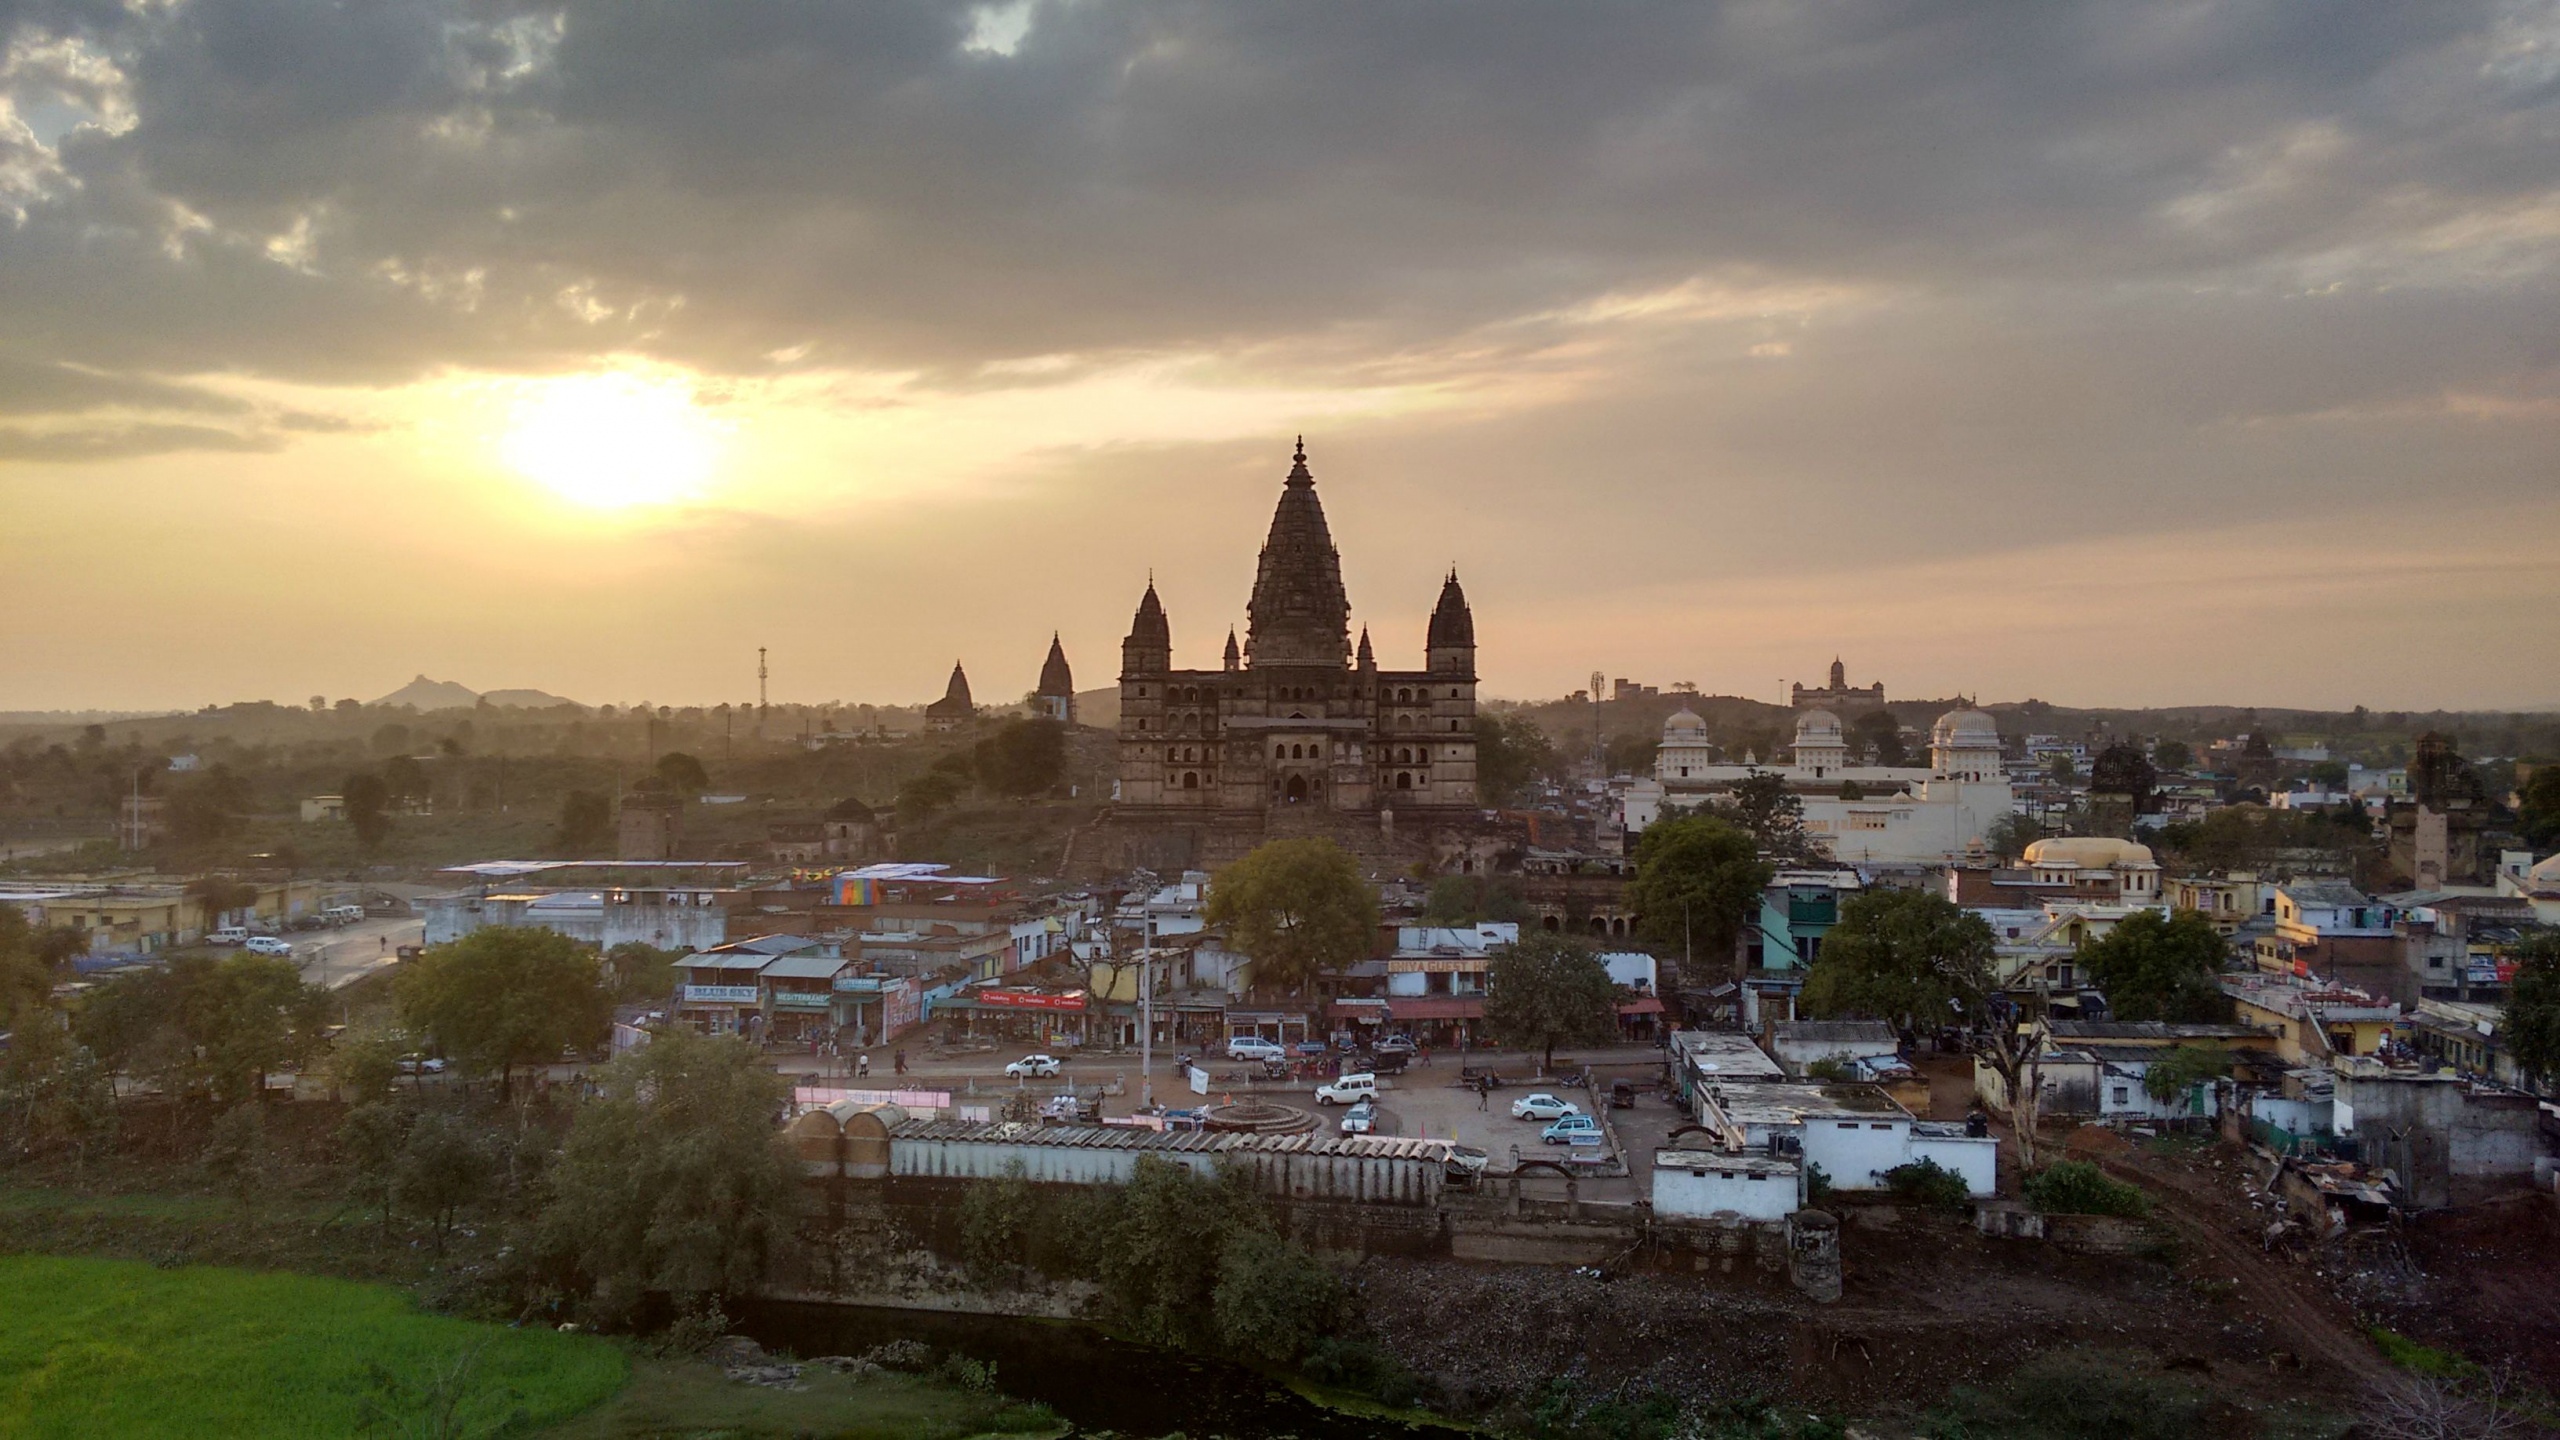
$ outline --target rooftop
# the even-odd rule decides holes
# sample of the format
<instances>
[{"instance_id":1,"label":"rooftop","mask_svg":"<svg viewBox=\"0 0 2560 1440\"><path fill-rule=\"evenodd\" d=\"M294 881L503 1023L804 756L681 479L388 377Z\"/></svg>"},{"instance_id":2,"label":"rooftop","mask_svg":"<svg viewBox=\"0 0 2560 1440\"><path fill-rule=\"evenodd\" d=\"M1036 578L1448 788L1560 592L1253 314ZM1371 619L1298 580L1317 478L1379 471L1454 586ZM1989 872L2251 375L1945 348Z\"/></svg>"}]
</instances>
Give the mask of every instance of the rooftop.
<instances>
[{"instance_id":1,"label":"rooftop","mask_svg":"<svg viewBox=\"0 0 2560 1440\"><path fill-rule=\"evenodd\" d=\"M1882 1090L1872 1085L1775 1082L1720 1090L1710 1095L1711 1102L1732 1122L1742 1125L1790 1125L1814 1118L1911 1119L1910 1113Z\"/></svg>"},{"instance_id":2,"label":"rooftop","mask_svg":"<svg viewBox=\"0 0 2560 1440\"><path fill-rule=\"evenodd\" d=\"M1664 1149L1655 1151L1653 1162L1656 1169L1711 1170L1727 1174L1755 1174L1775 1176L1794 1176L1799 1168L1795 1161L1762 1154L1726 1154L1721 1152L1685 1149Z\"/></svg>"},{"instance_id":3,"label":"rooftop","mask_svg":"<svg viewBox=\"0 0 2560 1440\"><path fill-rule=\"evenodd\" d=\"M1450 1140L1391 1136L1337 1136L1318 1131L1292 1135L1254 1135L1201 1130L1158 1131L1130 1126L1063 1126L1023 1122L981 1122L920 1118L903 1121L889 1131L893 1143L899 1140L933 1140L1003 1144L1036 1144L1076 1149L1234 1153L1299 1153L1365 1158L1446 1160L1454 1147Z\"/></svg>"}]
</instances>

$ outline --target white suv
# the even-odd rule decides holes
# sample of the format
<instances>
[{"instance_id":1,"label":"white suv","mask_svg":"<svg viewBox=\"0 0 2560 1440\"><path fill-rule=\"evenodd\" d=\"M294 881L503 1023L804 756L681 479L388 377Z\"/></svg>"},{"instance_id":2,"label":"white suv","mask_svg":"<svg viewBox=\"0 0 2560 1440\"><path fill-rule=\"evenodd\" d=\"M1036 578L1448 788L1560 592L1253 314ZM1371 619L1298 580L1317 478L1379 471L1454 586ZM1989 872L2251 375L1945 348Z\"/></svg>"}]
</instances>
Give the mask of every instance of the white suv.
<instances>
[{"instance_id":1,"label":"white suv","mask_svg":"<svg viewBox=\"0 0 2560 1440\"><path fill-rule=\"evenodd\" d=\"M1287 1050L1279 1043L1262 1037L1246 1035L1233 1037L1227 1042L1226 1053L1230 1060L1248 1061L1255 1060L1283 1060L1287 1058Z\"/></svg>"},{"instance_id":2,"label":"white suv","mask_svg":"<svg viewBox=\"0 0 2560 1440\"><path fill-rule=\"evenodd\" d=\"M265 935L252 935L245 940L244 947L247 952L266 956L289 957L294 953L290 942L280 937Z\"/></svg>"},{"instance_id":3,"label":"white suv","mask_svg":"<svg viewBox=\"0 0 2560 1440\"><path fill-rule=\"evenodd\" d=\"M1377 1092L1376 1076L1372 1073L1363 1072L1343 1075L1315 1089L1315 1097L1320 1104L1333 1105L1375 1100Z\"/></svg>"}]
</instances>

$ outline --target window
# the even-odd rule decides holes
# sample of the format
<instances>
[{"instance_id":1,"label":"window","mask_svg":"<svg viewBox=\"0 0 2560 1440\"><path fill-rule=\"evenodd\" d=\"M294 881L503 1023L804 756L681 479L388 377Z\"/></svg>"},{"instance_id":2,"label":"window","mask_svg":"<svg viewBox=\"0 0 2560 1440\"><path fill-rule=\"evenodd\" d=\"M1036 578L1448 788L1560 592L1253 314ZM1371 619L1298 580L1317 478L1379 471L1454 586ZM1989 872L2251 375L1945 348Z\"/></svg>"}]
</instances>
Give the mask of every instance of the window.
<instances>
[{"instance_id":1,"label":"window","mask_svg":"<svg viewBox=\"0 0 2560 1440\"><path fill-rule=\"evenodd\" d=\"M1894 1127L1888 1122L1870 1123L1869 1129L1879 1131L1889 1131Z\"/></svg>"},{"instance_id":2,"label":"window","mask_svg":"<svg viewBox=\"0 0 2560 1440\"><path fill-rule=\"evenodd\" d=\"M2129 1104L2129 1086L2114 1086L2111 1092L2112 1104L2121 1105Z\"/></svg>"},{"instance_id":3,"label":"window","mask_svg":"<svg viewBox=\"0 0 2560 1440\"><path fill-rule=\"evenodd\" d=\"M1859 1128L1856 1122L1837 1122L1837 1128L1846 1131L1853 1131Z\"/></svg>"}]
</instances>

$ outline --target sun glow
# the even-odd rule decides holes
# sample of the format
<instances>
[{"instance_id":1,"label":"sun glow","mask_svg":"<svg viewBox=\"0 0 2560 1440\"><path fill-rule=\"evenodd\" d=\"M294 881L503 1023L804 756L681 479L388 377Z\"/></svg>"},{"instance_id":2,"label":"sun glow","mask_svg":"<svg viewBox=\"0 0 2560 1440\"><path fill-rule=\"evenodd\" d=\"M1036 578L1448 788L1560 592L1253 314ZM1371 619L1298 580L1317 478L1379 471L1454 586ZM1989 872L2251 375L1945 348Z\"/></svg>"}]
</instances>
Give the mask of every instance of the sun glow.
<instances>
[{"instance_id":1,"label":"sun glow","mask_svg":"<svg viewBox=\"0 0 2560 1440\"><path fill-rule=\"evenodd\" d=\"M669 503L692 496L707 482L719 456L722 428L694 403L692 388L682 381L625 374L602 374L547 381L531 386L512 408L498 448L508 466L566 500L602 510Z\"/></svg>"}]
</instances>

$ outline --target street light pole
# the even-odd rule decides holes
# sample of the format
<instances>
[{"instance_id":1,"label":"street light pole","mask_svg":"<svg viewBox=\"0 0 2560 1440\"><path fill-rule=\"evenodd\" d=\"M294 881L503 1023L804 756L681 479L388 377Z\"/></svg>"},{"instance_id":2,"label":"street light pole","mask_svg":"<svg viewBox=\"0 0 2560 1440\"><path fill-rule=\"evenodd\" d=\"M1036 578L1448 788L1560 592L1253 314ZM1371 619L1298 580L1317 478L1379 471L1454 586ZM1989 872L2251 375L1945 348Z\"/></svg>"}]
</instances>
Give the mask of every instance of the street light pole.
<instances>
[{"instance_id":1,"label":"street light pole","mask_svg":"<svg viewBox=\"0 0 2560 1440\"><path fill-rule=\"evenodd\" d=\"M1152 1085L1152 947L1142 947L1140 956L1141 972L1141 995L1140 1002L1141 1024L1142 1107L1153 1107Z\"/></svg>"}]
</instances>

